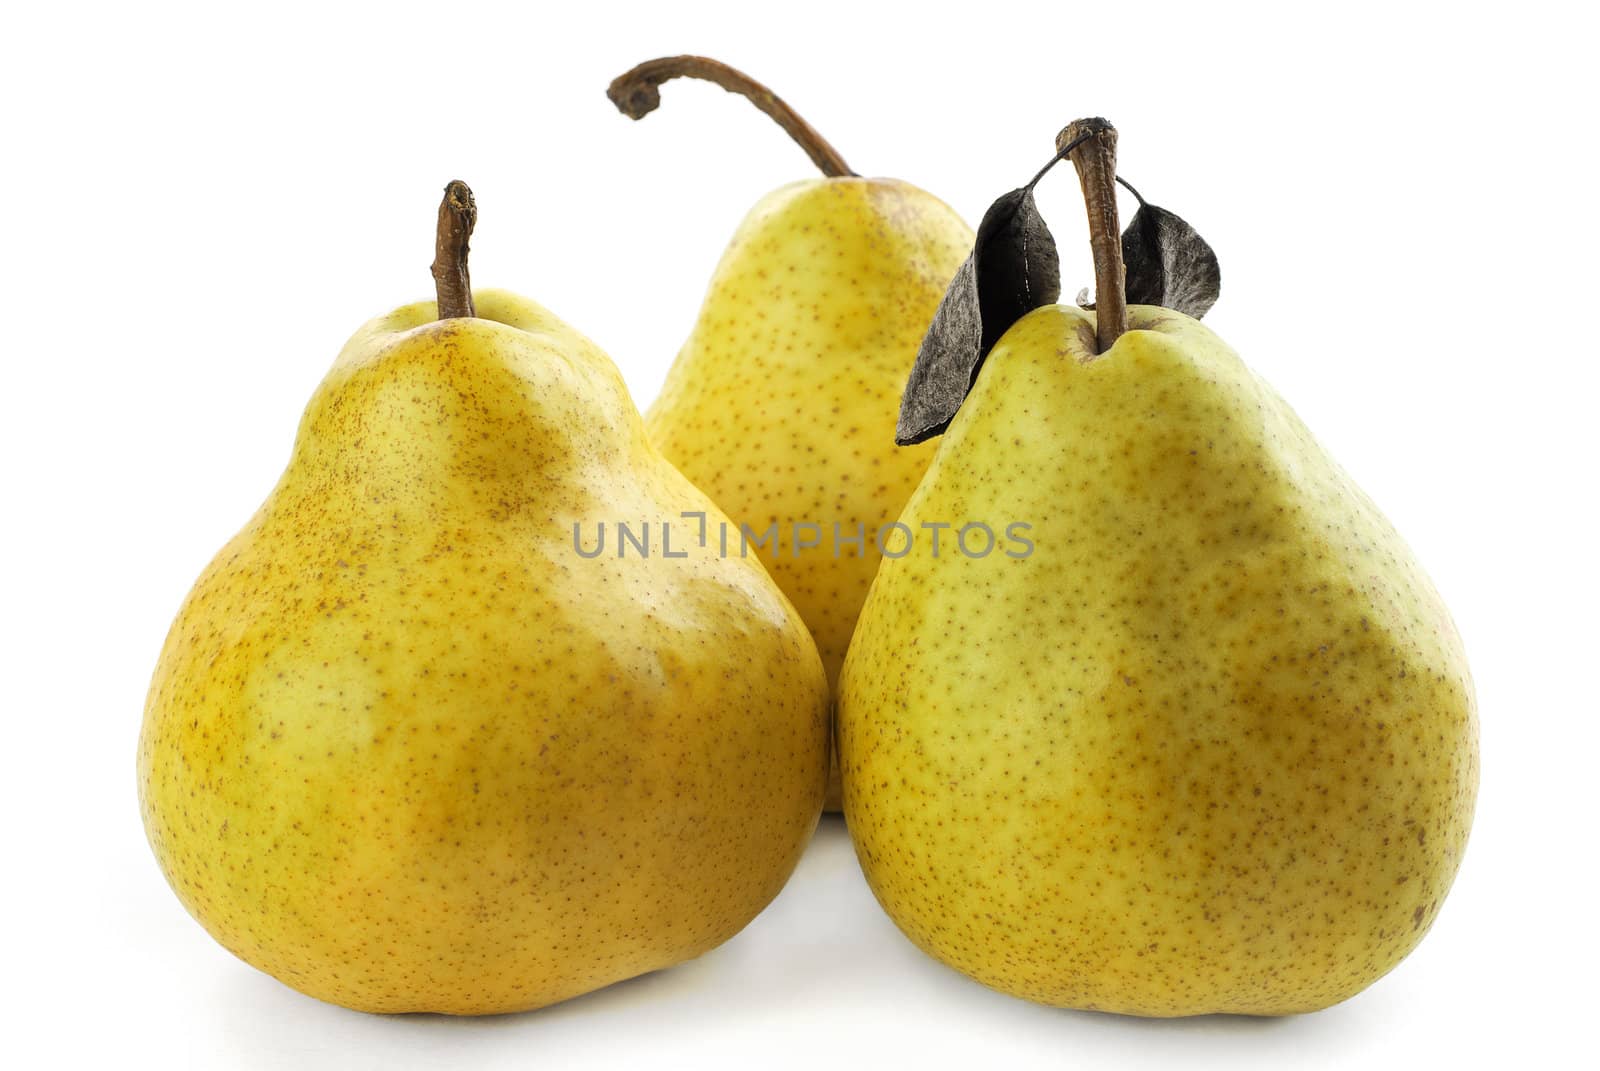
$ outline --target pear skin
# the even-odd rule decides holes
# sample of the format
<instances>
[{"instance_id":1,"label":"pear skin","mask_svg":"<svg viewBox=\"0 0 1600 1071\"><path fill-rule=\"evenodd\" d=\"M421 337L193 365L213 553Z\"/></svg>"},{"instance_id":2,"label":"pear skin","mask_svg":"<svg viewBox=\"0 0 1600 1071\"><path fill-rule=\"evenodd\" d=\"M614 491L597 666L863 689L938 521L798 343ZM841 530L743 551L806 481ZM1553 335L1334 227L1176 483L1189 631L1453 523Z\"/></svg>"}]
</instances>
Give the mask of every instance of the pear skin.
<instances>
[{"instance_id":1,"label":"pear skin","mask_svg":"<svg viewBox=\"0 0 1600 1071\"><path fill-rule=\"evenodd\" d=\"M1218 1012L1276 1016L1324 1008L1360 992L1407 956L1432 924L1463 856L1478 783L1476 703L1460 637L1434 588L1378 509L1322 449L1288 406L1204 325L1164 308L1131 306L1131 330L1096 357L1093 313L1057 305L1028 313L996 344L901 520L915 530L924 521L1030 523L1031 555L931 556L925 546L880 566L839 683L836 729L847 819L870 887L896 924L926 952L996 989L1045 1004L1158 1017Z\"/></svg>"},{"instance_id":2,"label":"pear skin","mask_svg":"<svg viewBox=\"0 0 1600 1071\"><path fill-rule=\"evenodd\" d=\"M900 398L923 334L951 278L972 247L973 233L950 207L914 186L895 180L840 177L793 182L762 199L743 221L716 270L697 323L646 417L651 437L664 455L752 535L751 544L815 637L831 683L835 679L881 556L874 539L880 527L896 519L932 456L933 445L895 448L894 429ZM820 526L820 546L796 550L792 537L796 523ZM779 545L754 541L776 523ZM836 776L830 789L829 809L837 809ZM864 533L860 548L844 542Z\"/></svg>"},{"instance_id":3,"label":"pear skin","mask_svg":"<svg viewBox=\"0 0 1600 1071\"><path fill-rule=\"evenodd\" d=\"M478 318L437 321L434 302L411 305L366 324L347 345L306 410L288 469L260 510L205 570L178 614L153 675L138 752L139 792L146 830L162 869L187 909L228 950L300 991L360 1011L477 1014L533 1009L702 954L741 930L783 887L818 819L828 766L828 690L822 664L799 616L758 564L687 540L682 512L718 510L654 450L615 366L593 344L535 303L493 290L476 293ZM649 525L653 553L617 558L614 524ZM579 555L573 528L592 552L599 521L608 527L604 554ZM679 545L661 546L663 522Z\"/></svg>"}]
</instances>

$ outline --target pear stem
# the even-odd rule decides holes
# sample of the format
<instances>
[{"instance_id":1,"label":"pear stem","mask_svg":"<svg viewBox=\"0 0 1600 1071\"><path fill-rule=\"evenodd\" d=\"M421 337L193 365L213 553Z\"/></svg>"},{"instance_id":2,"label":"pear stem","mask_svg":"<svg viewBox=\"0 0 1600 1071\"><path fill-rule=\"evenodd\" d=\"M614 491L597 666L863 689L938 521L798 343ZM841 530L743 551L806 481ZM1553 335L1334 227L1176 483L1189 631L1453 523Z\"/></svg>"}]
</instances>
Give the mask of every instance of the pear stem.
<instances>
[{"instance_id":1,"label":"pear stem","mask_svg":"<svg viewBox=\"0 0 1600 1071\"><path fill-rule=\"evenodd\" d=\"M778 123L805 152L826 177L855 176L838 151L784 101L764 85L732 67L707 57L682 55L655 59L640 64L614 79L607 88L607 96L623 114L638 121L660 105L659 85L677 77L691 77L711 82L729 92L744 96L757 108Z\"/></svg>"},{"instance_id":2,"label":"pear stem","mask_svg":"<svg viewBox=\"0 0 1600 1071\"><path fill-rule=\"evenodd\" d=\"M1116 198L1116 162L1117 130L1103 117L1074 120L1056 136L1057 151L1065 151L1077 170L1086 204L1096 280L1095 308L1097 325L1096 340L1098 352L1105 353L1128 328L1125 288L1125 273ZM1078 146L1067 150L1075 141Z\"/></svg>"},{"instance_id":3,"label":"pear stem","mask_svg":"<svg viewBox=\"0 0 1600 1071\"><path fill-rule=\"evenodd\" d=\"M468 265L469 240L475 226L477 212L473 192L463 181L453 180L446 187L438 212L436 236L436 252L431 271L435 282L439 320L475 316Z\"/></svg>"}]
</instances>

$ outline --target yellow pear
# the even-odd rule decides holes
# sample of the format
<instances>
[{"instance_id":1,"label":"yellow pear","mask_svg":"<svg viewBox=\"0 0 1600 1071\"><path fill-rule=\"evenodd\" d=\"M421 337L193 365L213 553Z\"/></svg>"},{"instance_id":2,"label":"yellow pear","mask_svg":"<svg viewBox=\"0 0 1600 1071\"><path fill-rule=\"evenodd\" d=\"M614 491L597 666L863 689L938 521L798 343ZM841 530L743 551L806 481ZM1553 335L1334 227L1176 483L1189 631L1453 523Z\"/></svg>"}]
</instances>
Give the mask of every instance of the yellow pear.
<instances>
[{"instance_id":1,"label":"yellow pear","mask_svg":"<svg viewBox=\"0 0 1600 1071\"><path fill-rule=\"evenodd\" d=\"M440 320L439 303L411 304L367 323L348 343L306 409L288 468L259 511L206 569L178 613L153 676L138 753L140 799L149 840L182 904L231 952L306 994L363 1011L477 1014L533 1009L702 954L735 934L775 896L794 867L819 815L828 755L828 690L819 657L796 612L757 564L698 544L680 514L723 515L653 449L616 368L595 345L534 302L492 289Z\"/></svg>"},{"instance_id":2,"label":"yellow pear","mask_svg":"<svg viewBox=\"0 0 1600 1071\"><path fill-rule=\"evenodd\" d=\"M842 664L859 611L880 560L879 531L896 518L932 456L932 445L896 449L892 434L901 393L928 320L974 239L970 227L940 199L902 180L856 177L828 144L776 97L741 73L702 57L674 57L643 64L614 81L609 95L635 119L657 106L659 82L683 75L705 78L748 97L794 135L828 177L791 183L764 197L742 222L714 273L697 322L645 417L650 435L663 454L748 532L742 545L759 556L812 631L831 682ZM829 809L838 808L837 775L830 780Z\"/></svg>"},{"instance_id":3,"label":"yellow pear","mask_svg":"<svg viewBox=\"0 0 1600 1071\"><path fill-rule=\"evenodd\" d=\"M986 555L983 538L933 556L924 543L879 567L839 683L836 729L847 819L868 881L889 915L922 949L993 988L1046 1004L1156 1016L1219 1012L1275 1015L1320 1009L1358 993L1410 953L1435 919L1467 844L1478 778L1476 703L1461 640L1440 597L1398 535L1283 401L1208 328L1170 308L1119 305L1120 263L1100 275L1098 313L1052 304L1023 315L995 344L900 521L913 533L925 522L1030 526Z\"/></svg>"}]
</instances>

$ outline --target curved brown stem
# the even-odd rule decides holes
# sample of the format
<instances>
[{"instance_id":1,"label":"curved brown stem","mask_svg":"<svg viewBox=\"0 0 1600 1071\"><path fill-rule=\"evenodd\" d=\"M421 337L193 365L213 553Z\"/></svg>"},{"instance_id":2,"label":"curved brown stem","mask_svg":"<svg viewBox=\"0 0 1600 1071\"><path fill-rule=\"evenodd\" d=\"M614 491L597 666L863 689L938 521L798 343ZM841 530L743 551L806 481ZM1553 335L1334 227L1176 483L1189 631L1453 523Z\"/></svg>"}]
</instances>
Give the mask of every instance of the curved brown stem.
<instances>
[{"instance_id":1,"label":"curved brown stem","mask_svg":"<svg viewBox=\"0 0 1600 1071\"><path fill-rule=\"evenodd\" d=\"M1116 200L1116 159L1117 131L1103 118L1076 119L1057 135L1056 144L1060 152L1076 141L1078 145L1065 153L1077 169L1086 203L1096 279L1095 311L1097 324L1096 339L1098 352L1106 352L1128 328L1125 288L1125 273Z\"/></svg>"},{"instance_id":2,"label":"curved brown stem","mask_svg":"<svg viewBox=\"0 0 1600 1071\"><path fill-rule=\"evenodd\" d=\"M473 193L463 181L453 180L447 185L438 212L435 258L431 268L436 287L439 319L470 317L475 316L468 267L469 240L475 225L477 212Z\"/></svg>"},{"instance_id":3,"label":"curved brown stem","mask_svg":"<svg viewBox=\"0 0 1600 1071\"><path fill-rule=\"evenodd\" d=\"M765 86L732 67L707 57L683 55L649 60L620 75L609 84L607 95L620 111L637 121L660 105L659 85L677 77L692 77L713 83L727 91L744 96L757 108L777 122L808 155L826 177L855 176L838 152L785 102Z\"/></svg>"}]
</instances>

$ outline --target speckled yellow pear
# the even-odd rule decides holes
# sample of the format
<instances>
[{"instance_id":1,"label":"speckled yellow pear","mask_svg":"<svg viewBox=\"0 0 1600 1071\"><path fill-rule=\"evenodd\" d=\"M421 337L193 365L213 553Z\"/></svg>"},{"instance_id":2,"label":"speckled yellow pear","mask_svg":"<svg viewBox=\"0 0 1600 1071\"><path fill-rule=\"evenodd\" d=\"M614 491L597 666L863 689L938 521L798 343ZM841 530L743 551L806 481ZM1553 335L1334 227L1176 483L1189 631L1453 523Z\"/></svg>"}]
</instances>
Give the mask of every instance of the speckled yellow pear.
<instances>
[{"instance_id":1,"label":"speckled yellow pear","mask_svg":"<svg viewBox=\"0 0 1600 1071\"><path fill-rule=\"evenodd\" d=\"M1047 1004L1160 1017L1215 1012L1276 1015L1321 1009L1360 992L1411 952L1436 918L1466 845L1478 780L1476 703L1461 640L1439 596L1400 537L1283 401L1204 325L1168 308L1130 306L1125 327L1100 348L1096 313L1055 304L1028 313L996 343L901 520L1032 524L1029 556L912 553L879 568L840 680L836 727L847 820L869 883L891 918L922 949L995 989Z\"/></svg>"},{"instance_id":2,"label":"speckled yellow pear","mask_svg":"<svg viewBox=\"0 0 1600 1071\"><path fill-rule=\"evenodd\" d=\"M713 275L699 318L645 418L653 440L664 454L734 519L759 536L776 523L780 540L750 544L796 607L815 638L831 681L836 676L881 554L874 538L882 526L895 520L932 456L932 445L896 449L892 436L899 400L926 324L974 238L966 223L940 199L902 180L856 177L827 142L767 90L736 71L701 57L674 57L641 65L613 82L611 98L635 119L655 107L659 82L682 75L707 78L750 99L792 133L828 177L790 183L763 198L741 223ZM829 808L837 808L837 778L830 785ZM819 526L793 539L796 524ZM814 549L795 546L811 538L820 541Z\"/></svg>"},{"instance_id":3,"label":"speckled yellow pear","mask_svg":"<svg viewBox=\"0 0 1600 1071\"><path fill-rule=\"evenodd\" d=\"M929 194L896 180L833 178L797 182L765 196L742 223L714 273L699 320L645 417L652 439L669 459L734 517L758 533L777 520L782 545L761 544L762 560L811 628L831 676L842 663L861 603L880 562L874 534L896 518L932 456L932 444L896 449L892 434L899 396L927 320L971 241L971 233L955 213ZM796 522L826 527L820 548L795 552L789 537ZM863 554L841 540L835 556L833 524L847 537L864 531Z\"/></svg>"},{"instance_id":4,"label":"speckled yellow pear","mask_svg":"<svg viewBox=\"0 0 1600 1071\"><path fill-rule=\"evenodd\" d=\"M206 569L178 613L153 677L137 756L145 826L159 862L184 905L230 952L309 995L364 1011L475 1014L532 1009L697 956L734 935L780 890L820 814L828 751L826 677L804 623L759 566L683 539L663 556L659 525L715 506L657 454L614 366L591 342L535 303L497 290L477 291L475 310L439 320L435 302L412 304L369 322L350 340L306 409L288 469L259 511ZM597 524L652 526L655 554L576 552L574 527L592 552Z\"/></svg>"}]
</instances>

